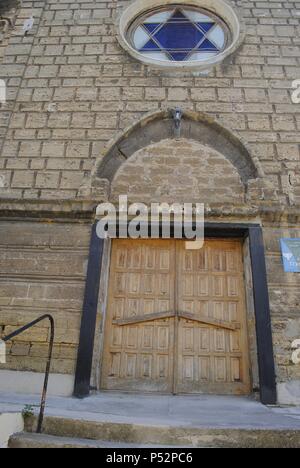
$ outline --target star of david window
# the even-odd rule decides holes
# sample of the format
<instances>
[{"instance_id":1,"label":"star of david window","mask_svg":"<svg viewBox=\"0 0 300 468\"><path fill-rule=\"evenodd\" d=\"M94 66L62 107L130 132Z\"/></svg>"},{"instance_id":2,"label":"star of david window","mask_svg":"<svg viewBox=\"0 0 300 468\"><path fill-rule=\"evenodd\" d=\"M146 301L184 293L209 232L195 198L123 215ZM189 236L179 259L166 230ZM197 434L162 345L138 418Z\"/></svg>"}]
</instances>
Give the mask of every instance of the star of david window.
<instances>
[{"instance_id":1,"label":"star of david window","mask_svg":"<svg viewBox=\"0 0 300 468\"><path fill-rule=\"evenodd\" d=\"M229 34L229 29L225 23L215 15L205 10L195 8L170 6L153 11L137 19L131 28L130 32L132 44L137 51L147 57L161 61L181 62L198 61L205 61L223 52L227 45Z\"/></svg>"}]
</instances>

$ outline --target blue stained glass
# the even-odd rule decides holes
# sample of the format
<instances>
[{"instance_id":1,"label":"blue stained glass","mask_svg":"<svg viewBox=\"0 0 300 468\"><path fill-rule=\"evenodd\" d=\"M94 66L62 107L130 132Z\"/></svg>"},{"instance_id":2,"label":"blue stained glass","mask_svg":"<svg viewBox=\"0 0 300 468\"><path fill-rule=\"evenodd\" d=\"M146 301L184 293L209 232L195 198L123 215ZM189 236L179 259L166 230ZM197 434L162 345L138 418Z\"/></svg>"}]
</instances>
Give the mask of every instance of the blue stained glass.
<instances>
[{"instance_id":1,"label":"blue stained glass","mask_svg":"<svg viewBox=\"0 0 300 468\"><path fill-rule=\"evenodd\" d=\"M161 22L150 22L142 24L146 34L148 34L149 39L140 50L142 52L149 52L154 51L166 53L170 60L175 61L182 61L187 60L192 53L209 52L217 53L221 51L209 38L209 34L217 24L211 17L211 21L195 22L184 14L184 12L177 8L169 18Z\"/></svg>"},{"instance_id":2,"label":"blue stained glass","mask_svg":"<svg viewBox=\"0 0 300 468\"><path fill-rule=\"evenodd\" d=\"M208 33L215 25L215 23L213 22L205 22L201 23L197 23L197 25L204 33Z\"/></svg>"},{"instance_id":3,"label":"blue stained glass","mask_svg":"<svg viewBox=\"0 0 300 468\"><path fill-rule=\"evenodd\" d=\"M144 23L143 26L148 32L152 33L160 26L162 25L159 23Z\"/></svg>"},{"instance_id":4,"label":"blue stained glass","mask_svg":"<svg viewBox=\"0 0 300 468\"><path fill-rule=\"evenodd\" d=\"M201 43L199 47L199 50L202 51L218 51L218 48L211 42L207 39Z\"/></svg>"},{"instance_id":5,"label":"blue stained glass","mask_svg":"<svg viewBox=\"0 0 300 468\"><path fill-rule=\"evenodd\" d=\"M180 24L172 23L167 23L155 34L155 38L157 39L164 49L169 50L190 50L197 46L197 45L203 37L203 33L196 28L192 23L184 23Z\"/></svg>"},{"instance_id":6,"label":"blue stained glass","mask_svg":"<svg viewBox=\"0 0 300 468\"><path fill-rule=\"evenodd\" d=\"M187 17L179 10L177 10L171 18L171 21L185 21L185 22L187 21Z\"/></svg>"},{"instance_id":7,"label":"blue stained glass","mask_svg":"<svg viewBox=\"0 0 300 468\"><path fill-rule=\"evenodd\" d=\"M174 61L182 61L186 59L186 57L190 54L187 52L168 52L170 56L171 56Z\"/></svg>"},{"instance_id":8,"label":"blue stained glass","mask_svg":"<svg viewBox=\"0 0 300 468\"><path fill-rule=\"evenodd\" d=\"M145 51L152 51L154 50L159 51L162 49L151 39L152 40L148 41L146 45L144 46L142 50Z\"/></svg>"}]
</instances>

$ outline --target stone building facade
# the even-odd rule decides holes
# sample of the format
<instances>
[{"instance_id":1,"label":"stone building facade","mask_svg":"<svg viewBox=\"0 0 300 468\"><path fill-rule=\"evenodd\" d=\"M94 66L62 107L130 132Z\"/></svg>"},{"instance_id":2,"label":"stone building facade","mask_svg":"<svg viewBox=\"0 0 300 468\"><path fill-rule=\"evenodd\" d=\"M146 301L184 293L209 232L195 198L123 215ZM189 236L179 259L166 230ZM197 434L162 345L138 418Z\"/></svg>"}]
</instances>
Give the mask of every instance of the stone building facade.
<instances>
[{"instance_id":1,"label":"stone building facade","mask_svg":"<svg viewBox=\"0 0 300 468\"><path fill-rule=\"evenodd\" d=\"M300 276L296 273L283 273L279 238L300 238L300 106L292 101L292 82L300 78L300 54L299 3L264 0L235 1L231 4L239 13L246 28L240 46L221 63L205 72L160 69L137 61L121 47L117 39L118 19L131 0L25 0L18 2L6 0L0 10L1 16L15 18L0 36L0 77L7 85L7 103L0 106L0 332L4 335L44 313L50 313L55 317L56 331L52 371L55 390L61 394L72 393L78 353L89 262L92 227L96 218L96 206L103 201L116 201L119 195L128 194L130 201L148 202L205 202L206 222L230 225L261 225L264 239L278 399L282 403L300 403L300 367L291 361L292 342L300 337ZM7 364L0 367L0 389L10 390L18 383L23 390L32 391L44 370L49 330L46 322L9 343ZM103 334L108 272L103 267L97 311L91 384L100 387L100 344ZM256 352L252 286L248 277L249 338L252 360L252 388L255 392L260 386ZM174 136L172 110L178 107L183 111L181 135ZM32 13L35 19L33 29L25 36L22 29L23 23ZM105 247L103 262L109 267L109 248ZM244 263L250 262L245 252Z\"/></svg>"}]
</instances>

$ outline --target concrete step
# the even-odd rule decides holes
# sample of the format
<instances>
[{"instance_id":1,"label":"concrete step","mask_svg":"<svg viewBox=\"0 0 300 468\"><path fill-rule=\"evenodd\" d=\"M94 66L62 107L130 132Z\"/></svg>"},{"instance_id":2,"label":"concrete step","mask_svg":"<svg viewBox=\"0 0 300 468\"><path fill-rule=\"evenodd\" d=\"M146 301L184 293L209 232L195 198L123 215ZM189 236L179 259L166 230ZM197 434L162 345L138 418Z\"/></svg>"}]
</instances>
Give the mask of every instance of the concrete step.
<instances>
[{"instance_id":1,"label":"concrete step","mask_svg":"<svg viewBox=\"0 0 300 468\"><path fill-rule=\"evenodd\" d=\"M120 449L124 448L128 449L133 448L170 448L166 446L152 445L153 446L145 445L140 445L124 443L115 443L106 441L83 439L79 438L61 437L46 434L24 433L20 433L12 436L9 441L9 448L48 448L74 448L78 449L87 448L111 448Z\"/></svg>"},{"instance_id":2,"label":"concrete step","mask_svg":"<svg viewBox=\"0 0 300 468\"><path fill-rule=\"evenodd\" d=\"M106 421L102 421L62 417L47 416L44 421L43 433L58 437L100 441L115 443L153 446L193 447L238 448L243 447L248 448L300 448L300 430L286 429L232 428L228 427L216 428L195 427L188 425L169 426L149 423L129 423ZM36 418L31 418L26 421L26 432L33 432L36 426Z\"/></svg>"}]
</instances>

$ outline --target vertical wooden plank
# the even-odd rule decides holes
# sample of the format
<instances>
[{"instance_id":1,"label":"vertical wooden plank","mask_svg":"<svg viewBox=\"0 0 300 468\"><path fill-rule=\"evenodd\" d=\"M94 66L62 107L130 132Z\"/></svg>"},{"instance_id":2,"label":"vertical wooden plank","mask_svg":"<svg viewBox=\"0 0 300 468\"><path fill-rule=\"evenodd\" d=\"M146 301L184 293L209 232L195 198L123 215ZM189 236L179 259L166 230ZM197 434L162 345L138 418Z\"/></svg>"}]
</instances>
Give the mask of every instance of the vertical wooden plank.
<instances>
[{"instance_id":1,"label":"vertical wooden plank","mask_svg":"<svg viewBox=\"0 0 300 468\"><path fill-rule=\"evenodd\" d=\"M271 405L276 404L277 400L276 387L276 382L273 347L270 309L266 266L265 259L265 254L262 231L261 227L249 227L249 241L252 264L253 285L256 320L256 327L258 355L261 403Z\"/></svg>"},{"instance_id":2,"label":"vertical wooden plank","mask_svg":"<svg viewBox=\"0 0 300 468\"><path fill-rule=\"evenodd\" d=\"M92 368L92 364L94 343L96 323L98 300L104 241L97 236L95 223L92 228L90 248L84 300L80 334L80 339L78 351L76 372L75 376L74 397L83 398L89 395L90 391L90 383Z\"/></svg>"}]
</instances>

